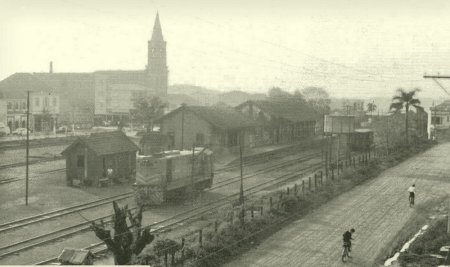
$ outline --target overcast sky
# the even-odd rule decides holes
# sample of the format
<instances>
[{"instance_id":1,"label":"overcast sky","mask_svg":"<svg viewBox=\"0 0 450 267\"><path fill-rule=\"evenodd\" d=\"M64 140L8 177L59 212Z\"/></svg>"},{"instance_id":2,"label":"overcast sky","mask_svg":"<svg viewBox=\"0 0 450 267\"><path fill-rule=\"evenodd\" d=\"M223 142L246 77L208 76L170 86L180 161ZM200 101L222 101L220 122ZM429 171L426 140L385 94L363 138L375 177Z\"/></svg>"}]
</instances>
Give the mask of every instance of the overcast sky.
<instances>
[{"instance_id":1,"label":"overcast sky","mask_svg":"<svg viewBox=\"0 0 450 267\"><path fill-rule=\"evenodd\" d=\"M188 83L220 90L238 89L251 92L266 92L269 87L278 86L291 91L308 86L318 86L326 88L333 97L391 97L397 87L411 88L418 87L422 89L421 97L444 98L446 93L431 81L422 79L424 73L450 74L450 7L445 0L417 1L354 1L342 0L324 1L234 0L222 1L200 0L183 1L105 0L0 0L0 80L16 72L37 72L48 71L48 64L52 59L55 72L88 72L113 69L131 70L145 68L147 57L147 42L150 38L156 12L159 11L164 37L167 43L169 73L169 84ZM450 88L450 80L442 82Z\"/></svg>"}]
</instances>

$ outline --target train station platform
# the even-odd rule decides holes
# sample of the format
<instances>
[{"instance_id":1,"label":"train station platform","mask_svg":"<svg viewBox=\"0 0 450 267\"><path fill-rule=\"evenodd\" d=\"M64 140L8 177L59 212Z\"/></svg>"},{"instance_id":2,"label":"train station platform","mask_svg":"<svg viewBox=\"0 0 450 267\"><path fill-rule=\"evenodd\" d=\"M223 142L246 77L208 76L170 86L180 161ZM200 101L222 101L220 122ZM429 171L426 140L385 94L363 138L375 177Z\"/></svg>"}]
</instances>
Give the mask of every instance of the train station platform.
<instances>
[{"instance_id":1,"label":"train station platform","mask_svg":"<svg viewBox=\"0 0 450 267\"><path fill-rule=\"evenodd\" d=\"M269 157L269 158L281 153L288 153L295 150L308 149L315 147L320 148L321 135L310 139L304 140L297 142L293 143L289 143L269 145L251 148L246 148L243 152L243 162L253 161L259 158ZM236 153L219 155L215 162L219 165L229 166L239 164L239 152Z\"/></svg>"}]
</instances>

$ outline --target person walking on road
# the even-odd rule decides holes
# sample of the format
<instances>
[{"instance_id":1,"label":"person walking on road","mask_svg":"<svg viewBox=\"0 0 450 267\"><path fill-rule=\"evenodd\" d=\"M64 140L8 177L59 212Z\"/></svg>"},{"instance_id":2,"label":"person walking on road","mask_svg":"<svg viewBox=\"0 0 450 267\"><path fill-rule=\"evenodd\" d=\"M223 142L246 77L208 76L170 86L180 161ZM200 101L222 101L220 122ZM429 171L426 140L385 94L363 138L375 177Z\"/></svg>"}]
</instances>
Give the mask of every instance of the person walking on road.
<instances>
[{"instance_id":1,"label":"person walking on road","mask_svg":"<svg viewBox=\"0 0 450 267\"><path fill-rule=\"evenodd\" d=\"M414 204L415 196L415 184L414 184L408 188L409 196L409 202L411 208Z\"/></svg>"}]
</instances>

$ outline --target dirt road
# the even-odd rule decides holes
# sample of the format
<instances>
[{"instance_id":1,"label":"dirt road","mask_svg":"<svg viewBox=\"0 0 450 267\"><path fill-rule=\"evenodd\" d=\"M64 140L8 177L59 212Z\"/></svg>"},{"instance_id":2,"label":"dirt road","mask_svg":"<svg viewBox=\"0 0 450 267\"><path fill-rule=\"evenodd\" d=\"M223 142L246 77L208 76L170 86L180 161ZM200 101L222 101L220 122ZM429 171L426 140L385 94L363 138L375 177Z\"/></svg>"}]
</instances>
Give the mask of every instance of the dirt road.
<instances>
[{"instance_id":1,"label":"dirt road","mask_svg":"<svg viewBox=\"0 0 450 267\"><path fill-rule=\"evenodd\" d=\"M353 189L322 206L314 212L290 224L266 240L260 245L231 262L226 266L372 266L375 262L377 256L386 245L390 244L393 238L414 215L413 208L409 208L407 189L411 184L415 183L417 188L416 199L416 204L433 199L437 199L450 193L450 143L441 144L382 173L379 177ZM356 228L353 257L347 264L340 263L340 257L343 232L352 227Z\"/></svg>"}]
</instances>

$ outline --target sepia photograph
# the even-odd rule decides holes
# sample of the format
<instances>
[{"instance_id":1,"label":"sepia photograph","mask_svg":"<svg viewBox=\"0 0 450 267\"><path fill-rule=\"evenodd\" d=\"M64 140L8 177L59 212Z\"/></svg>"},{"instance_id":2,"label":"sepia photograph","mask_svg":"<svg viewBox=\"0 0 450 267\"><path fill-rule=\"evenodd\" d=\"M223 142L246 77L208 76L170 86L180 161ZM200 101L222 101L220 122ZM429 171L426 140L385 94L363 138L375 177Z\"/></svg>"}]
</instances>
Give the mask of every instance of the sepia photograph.
<instances>
[{"instance_id":1,"label":"sepia photograph","mask_svg":"<svg viewBox=\"0 0 450 267\"><path fill-rule=\"evenodd\" d=\"M450 2L442 0L365 1L361 0L190 0L0 0L0 266L54 265L234 267L381 267L450 267Z\"/></svg>"}]
</instances>

